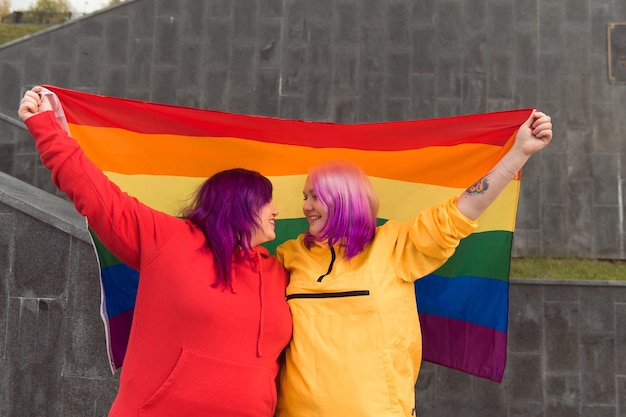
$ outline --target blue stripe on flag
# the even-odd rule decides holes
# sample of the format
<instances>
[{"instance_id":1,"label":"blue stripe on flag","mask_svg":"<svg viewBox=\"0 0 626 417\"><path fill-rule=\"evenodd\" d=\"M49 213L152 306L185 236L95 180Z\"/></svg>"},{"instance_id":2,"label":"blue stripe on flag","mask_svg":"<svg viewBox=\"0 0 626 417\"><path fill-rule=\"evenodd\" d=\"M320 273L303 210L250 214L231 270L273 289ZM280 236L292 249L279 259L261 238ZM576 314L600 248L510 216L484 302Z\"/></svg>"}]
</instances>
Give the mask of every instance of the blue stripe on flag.
<instances>
[{"instance_id":1,"label":"blue stripe on flag","mask_svg":"<svg viewBox=\"0 0 626 417\"><path fill-rule=\"evenodd\" d=\"M508 323L508 282L500 280L478 277L460 277L450 278L432 274L415 281L415 290L419 313L433 315L460 320L492 328L507 333Z\"/></svg>"},{"instance_id":2,"label":"blue stripe on flag","mask_svg":"<svg viewBox=\"0 0 626 417\"><path fill-rule=\"evenodd\" d=\"M136 299L139 276L137 271L124 264L119 264L107 267L101 269L102 282L107 312L108 317L113 317L119 314L134 308Z\"/></svg>"}]
</instances>

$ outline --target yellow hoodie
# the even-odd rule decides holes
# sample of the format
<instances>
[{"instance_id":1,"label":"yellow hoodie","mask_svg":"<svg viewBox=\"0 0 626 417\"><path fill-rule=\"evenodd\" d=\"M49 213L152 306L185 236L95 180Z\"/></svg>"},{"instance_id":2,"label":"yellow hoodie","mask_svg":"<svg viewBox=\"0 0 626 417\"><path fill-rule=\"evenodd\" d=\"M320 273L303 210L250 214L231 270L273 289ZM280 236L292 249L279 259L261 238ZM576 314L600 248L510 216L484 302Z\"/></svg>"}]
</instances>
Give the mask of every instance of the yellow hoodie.
<instances>
[{"instance_id":1,"label":"yellow hoodie","mask_svg":"<svg viewBox=\"0 0 626 417\"><path fill-rule=\"evenodd\" d=\"M389 221L377 229L374 240L357 256L348 262L342 257L342 248L313 244L309 250L302 243L303 235L277 247L276 255L290 273L287 296L293 319L293 338L286 351L286 362L280 374L276 417L411 416L414 405L414 389L422 358L422 344L413 281L434 271L453 254L460 240L475 230L477 224L458 211L455 198L442 205L425 210L408 222Z\"/></svg>"}]
</instances>

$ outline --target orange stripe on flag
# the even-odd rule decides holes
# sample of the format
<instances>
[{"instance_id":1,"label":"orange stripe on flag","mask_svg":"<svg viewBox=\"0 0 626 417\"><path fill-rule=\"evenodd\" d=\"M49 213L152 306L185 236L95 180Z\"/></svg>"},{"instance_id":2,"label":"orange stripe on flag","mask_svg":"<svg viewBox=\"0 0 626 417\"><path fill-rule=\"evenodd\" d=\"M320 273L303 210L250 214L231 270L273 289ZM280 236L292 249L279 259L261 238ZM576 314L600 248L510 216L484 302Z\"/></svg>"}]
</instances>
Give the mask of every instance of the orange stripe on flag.
<instances>
[{"instance_id":1,"label":"orange stripe on flag","mask_svg":"<svg viewBox=\"0 0 626 417\"><path fill-rule=\"evenodd\" d=\"M70 125L71 134L81 145L88 157L103 170L116 173L198 177L206 178L218 171L238 166L258 171L267 176L306 174L308 167L330 159L344 159L353 161L363 168L370 176L463 189L486 174L487 167L495 165L500 156L511 146L503 147L481 144L462 144L454 146L421 148L413 150L393 151L379 151L338 148L316 148L254 141L236 138L193 137L172 135L144 134L119 129L74 125ZM488 161L477 165L475 160ZM106 140L94 140L90 138L102 138Z\"/></svg>"}]
</instances>

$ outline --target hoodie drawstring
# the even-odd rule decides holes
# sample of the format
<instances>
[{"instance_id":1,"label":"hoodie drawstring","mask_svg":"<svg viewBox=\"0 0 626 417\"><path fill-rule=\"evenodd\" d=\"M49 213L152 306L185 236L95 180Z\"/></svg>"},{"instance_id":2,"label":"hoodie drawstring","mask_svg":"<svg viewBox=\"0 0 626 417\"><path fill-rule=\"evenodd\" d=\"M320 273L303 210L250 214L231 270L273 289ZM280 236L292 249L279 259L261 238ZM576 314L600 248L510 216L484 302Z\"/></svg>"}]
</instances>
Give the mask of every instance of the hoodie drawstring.
<instances>
[{"instance_id":1,"label":"hoodie drawstring","mask_svg":"<svg viewBox=\"0 0 626 417\"><path fill-rule=\"evenodd\" d=\"M257 253L258 268L259 274L259 298L260 304L259 325L259 329L257 341L257 357L262 357L262 347L264 332L265 313L264 304L264 292L262 270L262 261L261 256Z\"/></svg>"}]
</instances>

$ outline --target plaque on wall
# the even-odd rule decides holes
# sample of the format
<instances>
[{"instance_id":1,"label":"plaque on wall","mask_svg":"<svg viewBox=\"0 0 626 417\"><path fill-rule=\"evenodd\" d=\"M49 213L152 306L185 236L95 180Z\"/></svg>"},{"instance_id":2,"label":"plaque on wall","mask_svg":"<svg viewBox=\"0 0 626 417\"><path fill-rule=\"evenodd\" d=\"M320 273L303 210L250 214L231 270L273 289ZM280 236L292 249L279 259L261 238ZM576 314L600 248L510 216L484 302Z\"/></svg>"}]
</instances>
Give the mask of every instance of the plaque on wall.
<instances>
[{"instance_id":1,"label":"plaque on wall","mask_svg":"<svg viewBox=\"0 0 626 417\"><path fill-rule=\"evenodd\" d=\"M610 23L608 26L608 62L609 82L617 84L626 84L626 23Z\"/></svg>"}]
</instances>

